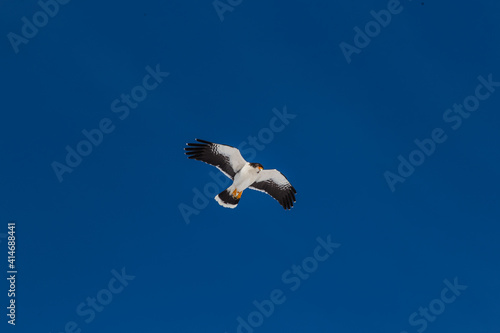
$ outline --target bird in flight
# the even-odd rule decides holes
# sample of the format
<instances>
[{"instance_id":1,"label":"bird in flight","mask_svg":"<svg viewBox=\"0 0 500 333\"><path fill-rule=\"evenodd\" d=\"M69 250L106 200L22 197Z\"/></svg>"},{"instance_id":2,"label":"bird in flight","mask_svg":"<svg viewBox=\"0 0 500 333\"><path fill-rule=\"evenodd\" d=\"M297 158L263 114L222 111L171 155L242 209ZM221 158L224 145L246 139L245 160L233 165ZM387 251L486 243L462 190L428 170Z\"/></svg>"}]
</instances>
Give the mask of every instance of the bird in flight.
<instances>
[{"instance_id":1,"label":"bird in flight","mask_svg":"<svg viewBox=\"0 0 500 333\"><path fill-rule=\"evenodd\" d=\"M184 148L189 159L199 160L216 167L234 182L231 186L217 195L214 199L222 206L228 208L235 208L238 204L244 190L248 188L266 193L278 201L285 210L292 208L295 201L296 190L282 173L275 169L265 170L261 164L257 163L250 163L245 160L238 149L234 147L226 145L214 143L196 138L197 143L187 143L188 147Z\"/></svg>"}]
</instances>

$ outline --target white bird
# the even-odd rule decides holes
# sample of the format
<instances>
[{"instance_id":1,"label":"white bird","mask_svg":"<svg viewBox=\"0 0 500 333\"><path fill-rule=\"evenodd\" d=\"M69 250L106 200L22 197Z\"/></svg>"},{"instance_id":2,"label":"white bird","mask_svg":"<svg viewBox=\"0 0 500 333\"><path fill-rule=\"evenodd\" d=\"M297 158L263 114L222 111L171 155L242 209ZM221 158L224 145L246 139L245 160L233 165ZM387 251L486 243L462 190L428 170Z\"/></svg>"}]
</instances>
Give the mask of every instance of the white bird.
<instances>
[{"instance_id":1,"label":"white bird","mask_svg":"<svg viewBox=\"0 0 500 333\"><path fill-rule=\"evenodd\" d=\"M233 184L228 188L217 195L215 199L222 207L235 208L238 204L244 190L248 188L267 193L281 204L285 210L292 208L295 201L296 190L282 173L275 169L265 170L260 163L250 163L244 160L238 149L231 146L214 143L199 139L195 139L200 143L187 143L188 147L184 148L189 158L199 160L211 165L215 166L227 176L233 180Z\"/></svg>"}]
</instances>

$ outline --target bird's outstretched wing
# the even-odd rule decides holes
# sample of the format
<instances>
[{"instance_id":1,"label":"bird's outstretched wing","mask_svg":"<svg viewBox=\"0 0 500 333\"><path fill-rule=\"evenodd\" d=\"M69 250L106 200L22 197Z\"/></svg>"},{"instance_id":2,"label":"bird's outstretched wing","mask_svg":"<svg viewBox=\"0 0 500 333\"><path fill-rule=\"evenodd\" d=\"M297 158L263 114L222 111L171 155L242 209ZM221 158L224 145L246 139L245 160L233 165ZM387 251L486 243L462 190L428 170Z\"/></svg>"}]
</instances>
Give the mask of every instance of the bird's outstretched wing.
<instances>
[{"instance_id":1,"label":"bird's outstretched wing","mask_svg":"<svg viewBox=\"0 0 500 333\"><path fill-rule=\"evenodd\" d=\"M218 144L199 139L195 139L200 143L187 143L188 147L184 148L189 158L199 160L211 165L215 166L227 176L233 180L235 175L239 171L246 163L238 149L234 147L226 145Z\"/></svg>"},{"instance_id":2,"label":"bird's outstretched wing","mask_svg":"<svg viewBox=\"0 0 500 333\"><path fill-rule=\"evenodd\" d=\"M291 209L295 201L295 194L297 193L294 187L290 183L284 175L276 169L270 170L262 170L259 174L257 179L249 188L267 193L275 199L282 205L284 209Z\"/></svg>"}]
</instances>

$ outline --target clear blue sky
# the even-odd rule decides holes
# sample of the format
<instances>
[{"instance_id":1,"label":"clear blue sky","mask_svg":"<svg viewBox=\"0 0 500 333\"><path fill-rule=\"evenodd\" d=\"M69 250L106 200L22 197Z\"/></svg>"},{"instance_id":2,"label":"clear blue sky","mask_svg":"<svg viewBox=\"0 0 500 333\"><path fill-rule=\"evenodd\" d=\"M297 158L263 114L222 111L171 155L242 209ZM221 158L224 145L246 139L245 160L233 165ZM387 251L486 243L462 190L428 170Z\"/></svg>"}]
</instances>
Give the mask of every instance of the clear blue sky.
<instances>
[{"instance_id":1,"label":"clear blue sky","mask_svg":"<svg viewBox=\"0 0 500 333\"><path fill-rule=\"evenodd\" d=\"M177 332L181 333L370 332L499 332L499 216L500 62L498 2L372 1L221 1L218 14L211 1L150 1L110 3L72 1L44 6L33 0L0 2L1 105L0 264L0 313L2 332ZM217 169L185 157L183 147L196 138L232 145L245 144L248 160L281 170L298 190L296 206L289 212L263 193L247 190L234 211L221 207L210 196L208 203L194 193L221 190L211 176ZM6 238L7 222L17 219L17 328L7 327ZM52 16L38 12L44 7Z\"/></svg>"}]
</instances>

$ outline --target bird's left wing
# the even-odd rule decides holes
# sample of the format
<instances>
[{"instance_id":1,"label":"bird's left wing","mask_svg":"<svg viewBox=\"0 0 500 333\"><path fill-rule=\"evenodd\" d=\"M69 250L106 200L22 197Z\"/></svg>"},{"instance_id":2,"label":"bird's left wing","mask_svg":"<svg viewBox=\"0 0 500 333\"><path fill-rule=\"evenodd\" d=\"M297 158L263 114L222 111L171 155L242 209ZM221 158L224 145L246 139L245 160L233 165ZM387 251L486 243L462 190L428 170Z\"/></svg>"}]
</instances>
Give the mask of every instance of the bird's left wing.
<instances>
[{"instance_id":1,"label":"bird's left wing","mask_svg":"<svg viewBox=\"0 0 500 333\"><path fill-rule=\"evenodd\" d=\"M267 193L275 199L282 205L284 209L290 209L293 207L293 203L297 200L295 198L296 190L282 173L275 169L270 170L262 170L259 174L257 179L249 188Z\"/></svg>"},{"instance_id":2,"label":"bird's left wing","mask_svg":"<svg viewBox=\"0 0 500 333\"><path fill-rule=\"evenodd\" d=\"M235 174L240 171L242 167L246 164L246 162L241 155L240 151L236 148L231 146L214 143L199 139L195 139L200 143L187 143L188 147L184 148L189 158L199 160L211 165L215 166L227 176L232 179L234 179Z\"/></svg>"}]
</instances>

